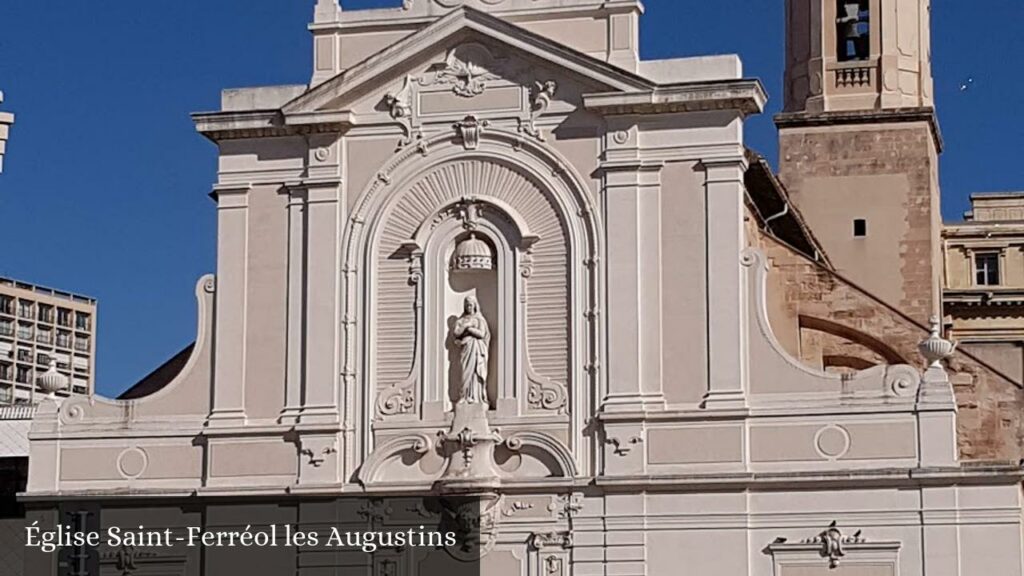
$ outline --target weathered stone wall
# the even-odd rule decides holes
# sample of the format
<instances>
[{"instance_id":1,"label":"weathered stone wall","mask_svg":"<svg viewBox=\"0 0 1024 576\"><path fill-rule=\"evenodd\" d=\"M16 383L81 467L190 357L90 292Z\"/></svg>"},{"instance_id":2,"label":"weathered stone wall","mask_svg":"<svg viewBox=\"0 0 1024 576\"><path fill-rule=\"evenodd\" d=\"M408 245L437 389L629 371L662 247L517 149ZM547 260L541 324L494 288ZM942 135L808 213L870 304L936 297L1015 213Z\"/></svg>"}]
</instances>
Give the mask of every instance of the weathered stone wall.
<instances>
[{"instance_id":1,"label":"weathered stone wall","mask_svg":"<svg viewBox=\"0 0 1024 576\"><path fill-rule=\"evenodd\" d=\"M938 311L941 271L939 190L937 180L937 152L931 126L925 121L890 123L791 127L780 129L779 176L839 271L923 324ZM866 219L868 228L866 237L854 239L852 222L856 218Z\"/></svg>"},{"instance_id":2,"label":"weathered stone wall","mask_svg":"<svg viewBox=\"0 0 1024 576\"><path fill-rule=\"evenodd\" d=\"M768 299L773 308L771 318L774 331L783 334L797 332L798 338L779 338L789 352L812 366L821 367L823 356L853 356L875 365L880 357L862 342L873 345L876 339L906 362L919 366L924 363L917 351L917 344L929 334L925 327L833 272L766 235L760 234L751 240L766 252L771 266ZM959 406L959 438L961 457L965 460L1018 460L1024 458L1024 431L1022 427L1024 400L1021 384L967 353L959 352L948 362ZM826 320L850 332L837 335L799 327L801 317Z\"/></svg>"}]
</instances>

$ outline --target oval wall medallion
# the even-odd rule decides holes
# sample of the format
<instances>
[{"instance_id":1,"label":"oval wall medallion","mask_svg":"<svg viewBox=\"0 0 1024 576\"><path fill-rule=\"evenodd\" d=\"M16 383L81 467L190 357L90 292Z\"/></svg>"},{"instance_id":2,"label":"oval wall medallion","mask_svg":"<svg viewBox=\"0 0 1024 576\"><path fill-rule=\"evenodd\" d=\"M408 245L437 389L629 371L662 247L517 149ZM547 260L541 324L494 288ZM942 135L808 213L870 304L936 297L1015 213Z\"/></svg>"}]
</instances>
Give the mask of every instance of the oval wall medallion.
<instances>
[{"instance_id":1,"label":"oval wall medallion","mask_svg":"<svg viewBox=\"0 0 1024 576\"><path fill-rule=\"evenodd\" d=\"M127 479L137 479L145 472L148 465L148 456L141 448L133 447L124 450L118 458L118 472Z\"/></svg>"},{"instance_id":2,"label":"oval wall medallion","mask_svg":"<svg viewBox=\"0 0 1024 576\"><path fill-rule=\"evenodd\" d=\"M815 448L822 457L829 460L838 460L847 454L850 448L851 440L848 431L841 427L836 425L828 425L817 432L814 440Z\"/></svg>"}]
</instances>

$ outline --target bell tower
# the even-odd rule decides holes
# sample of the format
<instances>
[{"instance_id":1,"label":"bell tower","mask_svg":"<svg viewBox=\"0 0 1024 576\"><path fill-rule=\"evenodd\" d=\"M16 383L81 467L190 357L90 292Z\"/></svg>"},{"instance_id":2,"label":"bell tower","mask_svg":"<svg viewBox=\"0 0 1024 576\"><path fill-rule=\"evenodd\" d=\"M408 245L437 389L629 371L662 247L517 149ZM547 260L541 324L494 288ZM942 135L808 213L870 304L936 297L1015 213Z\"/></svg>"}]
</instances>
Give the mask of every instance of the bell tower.
<instances>
[{"instance_id":1,"label":"bell tower","mask_svg":"<svg viewBox=\"0 0 1024 576\"><path fill-rule=\"evenodd\" d=\"M786 0L787 36L784 112L775 118L780 138L779 175L840 273L923 324L940 311L941 229L938 159L942 144L934 109L930 54L930 0Z\"/></svg>"}]
</instances>

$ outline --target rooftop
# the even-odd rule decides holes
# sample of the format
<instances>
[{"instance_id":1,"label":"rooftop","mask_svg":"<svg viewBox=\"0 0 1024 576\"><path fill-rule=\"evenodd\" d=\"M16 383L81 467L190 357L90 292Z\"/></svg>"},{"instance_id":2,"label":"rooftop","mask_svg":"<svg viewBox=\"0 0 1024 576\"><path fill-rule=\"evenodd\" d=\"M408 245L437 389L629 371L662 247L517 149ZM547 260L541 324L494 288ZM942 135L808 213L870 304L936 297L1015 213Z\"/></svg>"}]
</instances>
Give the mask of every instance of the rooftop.
<instances>
[{"instance_id":1,"label":"rooftop","mask_svg":"<svg viewBox=\"0 0 1024 576\"><path fill-rule=\"evenodd\" d=\"M0 277L0 286L7 286L18 289L25 290L43 295L86 304L96 304L96 299L92 297L82 295L28 283L13 279L4 277Z\"/></svg>"}]
</instances>

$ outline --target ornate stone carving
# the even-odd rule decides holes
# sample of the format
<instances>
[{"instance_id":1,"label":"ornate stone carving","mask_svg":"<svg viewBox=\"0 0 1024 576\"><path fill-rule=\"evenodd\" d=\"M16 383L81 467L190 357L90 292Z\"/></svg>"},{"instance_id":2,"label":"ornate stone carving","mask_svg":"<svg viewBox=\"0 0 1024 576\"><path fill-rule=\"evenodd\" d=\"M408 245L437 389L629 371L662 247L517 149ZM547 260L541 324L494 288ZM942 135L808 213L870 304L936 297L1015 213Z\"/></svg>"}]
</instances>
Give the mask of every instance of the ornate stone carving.
<instances>
[{"instance_id":1,"label":"ornate stone carving","mask_svg":"<svg viewBox=\"0 0 1024 576\"><path fill-rule=\"evenodd\" d=\"M581 494L564 494L556 497L554 501L548 507L549 511L555 513L558 519L570 519L576 516L583 507L582 502L583 498Z\"/></svg>"},{"instance_id":2,"label":"ornate stone carving","mask_svg":"<svg viewBox=\"0 0 1024 576\"><path fill-rule=\"evenodd\" d=\"M494 267L494 257L490 248L485 241L477 238L475 234L471 234L469 238L462 240L457 246L453 257L452 268L453 271L479 270L492 270Z\"/></svg>"},{"instance_id":3,"label":"ornate stone carving","mask_svg":"<svg viewBox=\"0 0 1024 576\"><path fill-rule=\"evenodd\" d=\"M541 141L546 141L542 131L536 126L536 122L539 118L547 109L557 90L557 83L552 80L540 82L535 82L530 94L530 103L531 107L529 120L520 120L519 130Z\"/></svg>"},{"instance_id":4,"label":"ornate stone carving","mask_svg":"<svg viewBox=\"0 0 1024 576\"><path fill-rule=\"evenodd\" d=\"M931 331L930 336L919 344L919 351L925 358L928 363L928 368L942 368L942 360L951 357L958 347L958 343L944 339L941 335L941 320L937 317L931 317Z\"/></svg>"},{"instance_id":5,"label":"ornate stone carving","mask_svg":"<svg viewBox=\"0 0 1024 576\"><path fill-rule=\"evenodd\" d=\"M406 76L403 86L398 92L390 92L385 95L384 102L387 107L391 118L400 124L403 130L404 134L398 145L399 150L415 142L422 140L422 134L413 128L412 123L413 112L412 95L413 77Z\"/></svg>"},{"instance_id":6,"label":"ornate stone carving","mask_svg":"<svg viewBox=\"0 0 1024 576\"><path fill-rule=\"evenodd\" d=\"M373 525L379 525L389 518L393 511L383 499L370 499L364 501L357 512L360 516Z\"/></svg>"},{"instance_id":7,"label":"ornate stone carving","mask_svg":"<svg viewBox=\"0 0 1024 576\"><path fill-rule=\"evenodd\" d=\"M410 385L403 385L395 384L380 392L377 403L377 411L380 416L393 416L412 412L415 406L416 399L414 388Z\"/></svg>"},{"instance_id":8,"label":"ornate stone carving","mask_svg":"<svg viewBox=\"0 0 1024 576\"><path fill-rule=\"evenodd\" d=\"M308 458L307 464L315 468L321 467L326 461L328 457L338 452L337 448L333 441L330 441L330 444L325 446L315 446L305 447L300 450L300 453Z\"/></svg>"},{"instance_id":9,"label":"ornate stone carving","mask_svg":"<svg viewBox=\"0 0 1024 576\"><path fill-rule=\"evenodd\" d=\"M497 541L497 520L500 507L500 496L493 494L484 494L478 496L442 498L442 526L454 532L456 536L457 545L446 547L447 552L454 558L465 561L475 561L488 553Z\"/></svg>"},{"instance_id":10,"label":"ornate stone carving","mask_svg":"<svg viewBox=\"0 0 1024 576\"><path fill-rule=\"evenodd\" d=\"M537 410L555 411L559 413L563 413L567 404L567 395L565 387L561 384L547 379L534 378L532 373L529 383L528 403L531 407Z\"/></svg>"},{"instance_id":11,"label":"ornate stone carving","mask_svg":"<svg viewBox=\"0 0 1024 576\"><path fill-rule=\"evenodd\" d=\"M479 146L481 132L491 124L486 120L480 120L474 115L469 115L463 120L455 124L454 127L458 133L466 150L476 150Z\"/></svg>"},{"instance_id":12,"label":"ornate stone carving","mask_svg":"<svg viewBox=\"0 0 1024 576\"><path fill-rule=\"evenodd\" d=\"M544 568L546 576L562 576L564 573L564 559L554 555L548 555L544 561Z\"/></svg>"},{"instance_id":13,"label":"ornate stone carving","mask_svg":"<svg viewBox=\"0 0 1024 576\"><path fill-rule=\"evenodd\" d=\"M545 549L556 548L567 549L571 548L573 543L571 534L567 532L549 532L545 533L535 533L531 535L529 541L530 547L536 550L541 551Z\"/></svg>"},{"instance_id":14,"label":"ornate stone carving","mask_svg":"<svg viewBox=\"0 0 1024 576\"><path fill-rule=\"evenodd\" d=\"M509 517L513 517L519 512L532 509L535 506L531 503L520 501L513 501L503 508L502 516Z\"/></svg>"},{"instance_id":15,"label":"ornate stone carving","mask_svg":"<svg viewBox=\"0 0 1024 576\"><path fill-rule=\"evenodd\" d=\"M845 555L844 546L848 544L859 544L865 542L865 539L861 538L861 531L857 531L853 536L845 537L837 527L837 523L834 520L829 527L818 535L804 541L808 544L817 544L821 546L820 555L829 561L829 568L834 569L839 567L840 561Z\"/></svg>"},{"instance_id":16,"label":"ornate stone carving","mask_svg":"<svg viewBox=\"0 0 1024 576\"><path fill-rule=\"evenodd\" d=\"M498 79L499 75L493 70L501 64L486 46L478 43L465 43L451 50L448 55L444 64L437 67L434 77L428 80L420 80L421 85L443 84L452 86L452 93L465 98L472 98L484 93L487 87L487 82Z\"/></svg>"},{"instance_id":17,"label":"ornate stone carving","mask_svg":"<svg viewBox=\"0 0 1024 576\"><path fill-rule=\"evenodd\" d=\"M642 443L644 439L639 436L633 436L625 440L615 437L610 437L606 440L606 444L614 446L614 453L619 456L625 456L629 454L634 447Z\"/></svg>"},{"instance_id":18,"label":"ornate stone carving","mask_svg":"<svg viewBox=\"0 0 1024 576\"><path fill-rule=\"evenodd\" d=\"M885 368L885 384L890 392L894 395L900 397L909 397L915 395L920 383L921 376L916 369L910 366L902 365L890 366Z\"/></svg>"}]
</instances>

